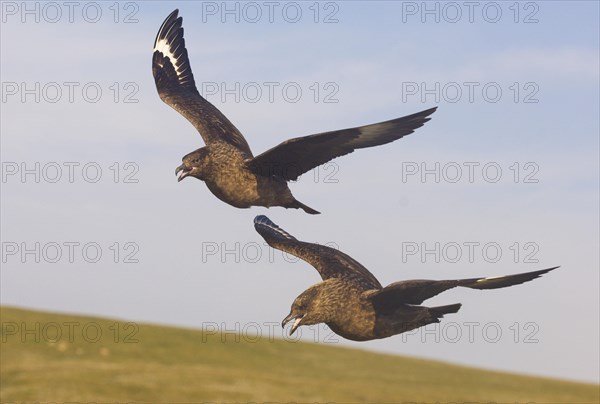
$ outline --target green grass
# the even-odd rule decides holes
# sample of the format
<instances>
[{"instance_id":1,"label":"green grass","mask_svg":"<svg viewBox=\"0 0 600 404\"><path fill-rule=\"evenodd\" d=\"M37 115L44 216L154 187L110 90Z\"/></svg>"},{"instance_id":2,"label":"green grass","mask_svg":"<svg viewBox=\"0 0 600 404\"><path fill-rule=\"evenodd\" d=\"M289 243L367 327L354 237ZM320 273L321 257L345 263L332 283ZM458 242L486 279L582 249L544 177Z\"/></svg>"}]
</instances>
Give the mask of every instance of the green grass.
<instances>
[{"instance_id":1,"label":"green grass","mask_svg":"<svg viewBox=\"0 0 600 404\"><path fill-rule=\"evenodd\" d=\"M49 313L1 307L2 331L0 349L0 402L23 401L84 401L107 402L125 401L162 402L231 402L235 401L274 402L487 402L594 403L600 402L598 385L577 383L488 371L436 362L317 344L262 340L252 343L243 339L236 343L230 334L224 344L219 335L205 336L202 331L141 324L134 337L138 343L123 343L124 336L133 330L123 330L125 322L118 321L120 332L116 343L111 328L115 320ZM90 323L87 336L91 339L95 337L95 326L102 330L102 338L96 342L86 341L82 335L82 327ZM59 341L52 342L56 329L51 323L57 323L63 332ZM66 322L75 322L73 339L70 343ZM34 330L37 323L40 331L21 336L22 325ZM13 326L18 327L17 334L10 335ZM40 342L35 342L36 333L40 335Z\"/></svg>"}]
</instances>

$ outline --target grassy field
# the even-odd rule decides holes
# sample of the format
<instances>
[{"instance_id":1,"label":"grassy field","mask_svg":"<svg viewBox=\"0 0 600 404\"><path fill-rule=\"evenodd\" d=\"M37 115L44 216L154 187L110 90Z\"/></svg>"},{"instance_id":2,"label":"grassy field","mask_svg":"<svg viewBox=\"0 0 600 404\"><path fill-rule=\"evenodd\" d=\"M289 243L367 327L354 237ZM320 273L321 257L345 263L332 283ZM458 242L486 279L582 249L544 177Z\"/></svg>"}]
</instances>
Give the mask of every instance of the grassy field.
<instances>
[{"instance_id":1,"label":"grassy field","mask_svg":"<svg viewBox=\"0 0 600 404\"><path fill-rule=\"evenodd\" d=\"M599 403L600 386L487 371L435 362L316 344L261 340L236 342L230 335L224 344L219 335L207 336L203 331L140 324L136 329L122 321L48 313L3 307L0 311L2 324L0 378L0 401L4 403L14 401L84 401L107 402L125 401L180 402L222 402L243 401L266 402L482 402Z\"/></svg>"}]
</instances>

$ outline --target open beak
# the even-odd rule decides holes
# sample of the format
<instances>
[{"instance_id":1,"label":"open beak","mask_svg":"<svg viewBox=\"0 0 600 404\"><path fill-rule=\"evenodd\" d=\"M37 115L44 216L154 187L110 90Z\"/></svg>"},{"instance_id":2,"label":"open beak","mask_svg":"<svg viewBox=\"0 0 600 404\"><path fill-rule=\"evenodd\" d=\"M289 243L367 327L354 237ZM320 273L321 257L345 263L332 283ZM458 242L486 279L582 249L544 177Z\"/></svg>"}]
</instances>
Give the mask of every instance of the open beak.
<instances>
[{"instance_id":1,"label":"open beak","mask_svg":"<svg viewBox=\"0 0 600 404\"><path fill-rule=\"evenodd\" d=\"M191 170L186 167L185 164L183 164L176 168L175 174L177 175L178 179L178 183L186 177L190 175L191 171Z\"/></svg>"},{"instance_id":2,"label":"open beak","mask_svg":"<svg viewBox=\"0 0 600 404\"><path fill-rule=\"evenodd\" d=\"M293 319L295 319L295 320L290 330L289 335L292 335L301 324L300 324L305 315L303 315L299 316L293 313L290 313L282 322L282 329L289 322Z\"/></svg>"}]
</instances>

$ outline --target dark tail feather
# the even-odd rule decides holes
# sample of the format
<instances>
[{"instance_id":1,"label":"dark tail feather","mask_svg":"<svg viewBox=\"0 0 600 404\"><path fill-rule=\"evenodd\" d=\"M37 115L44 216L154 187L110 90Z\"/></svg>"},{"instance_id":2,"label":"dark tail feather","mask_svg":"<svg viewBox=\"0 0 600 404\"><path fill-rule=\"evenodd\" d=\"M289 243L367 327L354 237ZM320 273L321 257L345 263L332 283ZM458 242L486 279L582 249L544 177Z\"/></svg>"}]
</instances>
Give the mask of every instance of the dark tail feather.
<instances>
[{"instance_id":1,"label":"dark tail feather","mask_svg":"<svg viewBox=\"0 0 600 404\"><path fill-rule=\"evenodd\" d=\"M296 200L288 207L299 209L297 208L303 209L306 213L315 215L316 214L320 214L320 212L313 209Z\"/></svg>"},{"instance_id":2,"label":"dark tail feather","mask_svg":"<svg viewBox=\"0 0 600 404\"><path fill-rule=\"evenodd\" d=\"M458 312L462 305L459 303L456 304L427 308L432 316L439 319L440 318L444 316L445 314L449 314Z\"/></svg>"}]
</instances>

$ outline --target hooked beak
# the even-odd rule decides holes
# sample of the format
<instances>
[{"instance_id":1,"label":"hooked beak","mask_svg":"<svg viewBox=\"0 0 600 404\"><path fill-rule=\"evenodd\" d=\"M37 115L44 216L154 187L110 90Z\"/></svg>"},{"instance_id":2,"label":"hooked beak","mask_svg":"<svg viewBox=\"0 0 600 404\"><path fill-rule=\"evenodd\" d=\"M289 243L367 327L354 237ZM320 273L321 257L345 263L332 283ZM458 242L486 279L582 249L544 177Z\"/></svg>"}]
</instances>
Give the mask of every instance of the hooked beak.
<instances>
[{"instance_id":1,"label":"hooked beak","mask_svg":"<svg viewBox=\"0 0 600 404\"><path fill-rule=\"evenodd\" d=\"M282 322L282 329L289 322L293 319L295 319L295 320L290 330L289 335L291 336L296 330L299 327L302 320L305 316L305 314L300 316L297 315L292 312L287 316L286 316Z\"/></svg>"},{"instance_id":2,"label":"hooked beak","mask_svg":"<svg viewBox=\"0 0 600 404\"><path fill-rule=\"evenodd\" d=\"M189 169L184 165L186 164L183 164L176 168L176 169L175 173L178 177L177 181L179 182L185 178L186 177L190 175L191 171L191 169Z\"/></svg>"}]
</instances>

